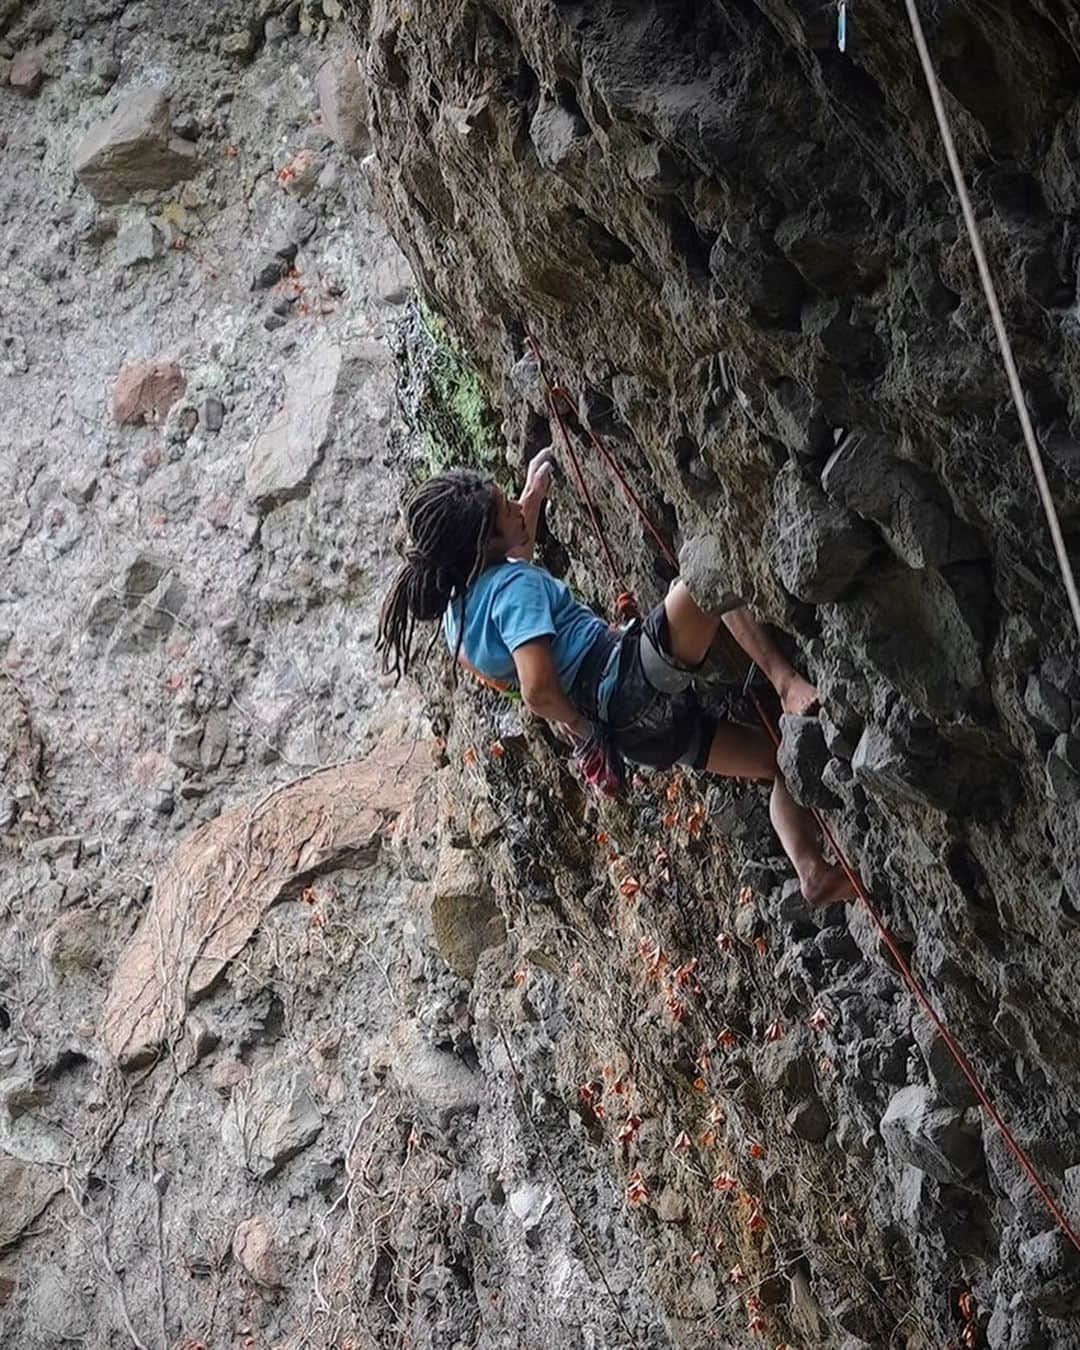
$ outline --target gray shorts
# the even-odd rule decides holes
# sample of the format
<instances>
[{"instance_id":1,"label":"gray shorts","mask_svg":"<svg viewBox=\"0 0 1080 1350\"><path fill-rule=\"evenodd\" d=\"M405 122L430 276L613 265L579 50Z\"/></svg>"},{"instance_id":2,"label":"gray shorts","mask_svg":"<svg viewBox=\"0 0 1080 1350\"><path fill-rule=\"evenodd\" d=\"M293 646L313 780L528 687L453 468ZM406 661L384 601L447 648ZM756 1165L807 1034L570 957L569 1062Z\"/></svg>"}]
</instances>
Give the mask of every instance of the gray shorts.
<instances>
[{"instance_id":1,"label":"gray shorts","mask_svg":"<svg viewBox=\"0 0 1080 1350\"><path fill-rule=\"evenodd\" d=\"M689 683L701 666L690 668L677 661L670 653L670 637L666 610L660 602L643 621L635 620L623 633L611 659L619 662L614 687L600 715L611 729L615 745L627 760L647 767L669 767L678 762L698 770L705 769L718 721L701 706Z\"/></svg>"}]
</instances>

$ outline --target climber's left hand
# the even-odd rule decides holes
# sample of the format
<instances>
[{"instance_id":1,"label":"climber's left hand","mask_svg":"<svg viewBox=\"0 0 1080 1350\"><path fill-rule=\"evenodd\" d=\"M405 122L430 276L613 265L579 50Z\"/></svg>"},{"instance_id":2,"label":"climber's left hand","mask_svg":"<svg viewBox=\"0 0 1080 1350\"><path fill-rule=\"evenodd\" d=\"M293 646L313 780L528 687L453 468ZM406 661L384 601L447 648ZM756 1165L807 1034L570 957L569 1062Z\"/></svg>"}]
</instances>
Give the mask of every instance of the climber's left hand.
<instances>
[{"instance_id":1,"label":"climber's left hand","mask_svg":"<svg viewBox=\"0 0 1080 1350\"><path fill-rule=\"evenodd\" d=\"M549 446L542 450L530 460L526 473L526 480L521 500L524 505L526 500L534 498L542 500L548 495L554 475L555 457L553 448Z\"/></svg>"}]
</instances>

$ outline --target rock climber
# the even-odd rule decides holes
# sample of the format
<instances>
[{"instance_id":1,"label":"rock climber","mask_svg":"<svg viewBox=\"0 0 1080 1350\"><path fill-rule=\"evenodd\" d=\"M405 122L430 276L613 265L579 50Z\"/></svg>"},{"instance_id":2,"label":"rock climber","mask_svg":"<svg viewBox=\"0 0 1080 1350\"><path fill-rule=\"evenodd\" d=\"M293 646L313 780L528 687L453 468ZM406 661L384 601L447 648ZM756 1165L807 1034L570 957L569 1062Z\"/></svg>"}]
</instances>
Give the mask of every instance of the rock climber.
<instances>
[{"instance_id":1,"label":"rock climber","mask_svg":"<svg viewBox=\"0 0 1080 1350\"><path fill-rule=\"evenodd\" d=\"M615 630L575 597L567 585L532 562L538 524L553 478L553 453L547 449L530 462L521 498L513 501L490 476L463 468L430 478L411 493L404 508L408 538L405 559L382 604L377 642L385 670L399 677L411 668L417 623L441 620L445 640L457 663L499 689L516 690L531 713L561 726L574 744L587 779L614 796L622 782L625 761L652 767L685 766L723 776L771 781L770 816L780 842L798 874L804 899L815 906L852 898L845 873L824 860L813 816L794 801L778 772L774 749L765 731L717 720L699 704L690 682L703 665L721 622L770 681L786 713L805 714L817 704L816 689L791 666L751 613L737 601L723 612L704 612L680 578L645 619Z\"/></svg>"}]
</instances>

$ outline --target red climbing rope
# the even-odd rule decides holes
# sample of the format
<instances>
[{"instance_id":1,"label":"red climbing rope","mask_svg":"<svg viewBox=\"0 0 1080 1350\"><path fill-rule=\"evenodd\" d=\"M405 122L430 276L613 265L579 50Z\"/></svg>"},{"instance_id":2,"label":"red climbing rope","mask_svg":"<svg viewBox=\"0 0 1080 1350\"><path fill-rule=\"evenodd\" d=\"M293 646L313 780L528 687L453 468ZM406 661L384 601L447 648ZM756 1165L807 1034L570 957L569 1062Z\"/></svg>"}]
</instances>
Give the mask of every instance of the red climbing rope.
<instances>
[{"instance_id":1,"label":"red climbing rope","mask_svg":"<svg viewBox=\"0 0 1080 1350\"><path fill-rule=\"evenodd\" d=\"M927 1015L1020 1166L1041 1196L1048 1210L1072 1245L1080 1252L1080 1238L1049 1189L989 1096L963 1050L932 1005L928 996L920 985L821 811L812 807L814 817L837 860L878 931L905 982ZM759 716L776 746L780 744L779 733L756 694L750 691Z\"/></svg>"},{"instance_id":2,"label":"red climbing rope","mask_svg":"<svg viewBox=\"0 0 1080 1350\"><path fill-rule=\"evenodd\" d=\"M556 423L581 496L584 502L595 533L601 545L615 584L622 594L628 592L601 523L579 460L566 427L565 422L556 402L556 397L560 395L569 402L569 395L549 384L544 377L547 384L547 406Z\"/></svg>"},{"instance_id":3,"label":"red climbing rope","mask_svg":"<svg viewBox=\"0 0 1080 1350\"><path fill-rule=\"evenodd\" d=\"M813 816L857 896L865 908L907 986L921 1006L1021 1168L1040 1195L1049 1213L1079 1254L1080 1237L994 1103L963 1050L932 1005L821 811L813 808ZM562 399L576 415L576 405L564 387L553 385L546 374L538 343L531 333L526 334L545 387L548 406L557 423L577 483L588 508L590 521L607 559L616 585L622 588L620 599L629 596L586 483L584 472L555 399ZM654 522L599 434L588 428L589 440L671 566L678 567L677 556ZM753 690L751 696L761 722L776 747L780 745L779 729Z\"/></svg>"},{"instance_id":4,"label":"red climbing rope","mask_svg":"<svg viewBox=\"0 0 1080 1350\"><path fill-rule=\"evenodd\" d=\"M590 493L579 458L559 407L559 400L568 407L572 415L577 416L577 404L566 389L551 382L546 373L537 341L529 332L527 338L544 385L547 407L557 426L580 493L586 505L592 526L604 553L618 592L615 604L619 617L625 619L636 617L640 612L636 599L627 585L615 559ZM636 492L598 432L589 426L586 434L607 468L637 512L642 522L670 564L678 569L678 558L652 520Z\"/></svg>"}]
</instances>

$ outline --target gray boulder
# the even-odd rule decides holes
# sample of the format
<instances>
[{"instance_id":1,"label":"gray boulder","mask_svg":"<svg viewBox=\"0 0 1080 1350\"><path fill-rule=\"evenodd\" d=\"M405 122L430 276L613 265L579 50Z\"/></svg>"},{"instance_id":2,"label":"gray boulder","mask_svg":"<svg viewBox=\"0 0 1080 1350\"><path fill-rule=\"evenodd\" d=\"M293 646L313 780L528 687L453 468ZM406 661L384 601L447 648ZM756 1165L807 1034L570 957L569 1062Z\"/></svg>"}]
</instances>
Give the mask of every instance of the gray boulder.
<instances>
[{"instance_id":1,"label":"gray boulder","mask_svg":"<svg viewBox=\"0 0 1080 1350\"><path fill-rule=\"evenodd\" d=\"M812 603L822 603L837 600L849 589L876 548L874 533L853 514L829 500L819 487L805 480L795 464L788 464L777 476L774 484L772 532L770 551L772 564L786 589L798 599Z\"/></svg>"},{"instance_id":2,"label":"gray boulder","mask_svg":"<svg viewBox=\"0 0 1080 1350\"><path fill-rule=\"evenodd\" d=\"M833 757L850 761L864 726L856 711L842 701L823 709L819 715L822 730L827 748Z\"/></svg>"},{"instance_id":3,"label":"gray boulder","mask_svg":"<svg viewBox=\"0 0 1080 1350\"><path fill-rule=\"evenodd\" d=\"M940 1095L953 1106L963 1108L974 1105L976 1098L969 1082L928 1017L917 1015L913 1027L916 1041L934 1086Z\"/></svg>"},{"instance_id":4,"label":"gray boulder","mask_svg":"<svg viewBox=\"0 0 1080 1350\"><path fill-rule=\"evenodd\" d=\"M1020 1244L1019 1254L1022 1265L1042 1278L1053 1278L1076 1268L1079 1259L1074 1248L1059 1229L1053 1228L1042 1232Z\"/></svg>"},{"instance_id":5,"label":"gray boulder","mask_svg":"<svg viewBox=\"0 0 1080 1350\"><path fill-rule=\"evenodd\" d=\"M541 101L529 127L529 134L540 163L546 169L555 170L576 151L589 136L589 126L580 116L564 107L556 99L546 98Z\"/></svg>"},{"instance_id":6,"label":"gray boulder","mask_svg":"<svg viewBox=\"0 0 1080 1350\"><path fill-rule=\"evenodd\" d=\"M130 612L115 638L111 651L116 654L148 648L171 632L187 601L188 589L175 570L169 569L143 601L130 608Z\"/></svg>"},{"instance_id":7,"label":"gray boulder","mask_svg":"<svg viewBox=\"0 0 1080 1350\"><path fill-rule=\"evenodd\" d=\"M819 405L802 385L793 379L785 377L772 383L766 390L766 402L772 414L777 435L787 448L802 458L812 459L826 453L832 442L830 431Z\"/></svg>"},{"instance_id":8,"label":"gray boulder","mask_svg":"<svg viewBox=\"0 0 1080 1350\"><path fill-rule=\"evenodd\" d=\"M836 806L838 801L823 782L823 774L830 755L825 739L823 727L817 717L805 717L786 714L780 718L781 743L777 753L778 768L795 800L804 805L826 809Z\"/></svg>"},{"instance_id":9,"label":"gray boulder","mask_svg":"<svg viewBox=\"0 0 1080 1350\"><path fill-rule=\"evenodd\" d=\"M821 476L822 486L831 498L866 518L880 522L889 520L895 496L892 473L895 460L889 438L879 433L854 432L845 436L826 463Z\"/></svg>"},{"instance_id":10,"label":"gray boulder","mask_svg":"<svg viewBox=\"0 0 1080 1350\"><path fill-rule=\"evenodd\" d=\"M743 606L746 602L732 586L730 554L725 550L722 540L717 535L703 534L692 538L685 543L679 553L680 576L696 603L706 612L718 614Z\"/></svg>"},{"instance_id":11,"label":"gray boulder","mask_svg":"<svg viewBox=\"0 0 1080 1350\"><path fill-rule=\"evenodd\" d=\"M822 473L822 485L831 498L879 525L891 548L908 566L917 569L983 556L985 551L975 531L955 517L947 500L936 482L917 466L896 456L890 441L883 433L858 431L848 434L830 457Z\"/></svg>"},{"instance_id":12,"label":"gray boulder","mask_svg":"<svg viewBox=\"0 0 1080 1350\"><path fill-rule=\"evenodd\" d=\"M1025 709L1037 725L1045 731L1059 733L1068 731L1071 724L1071 712L1069 699L1049 680L1042 674L1034 673L1029 676L1025 689L1024 698Z\"/></svg>"},{"instance_id":13,"label":"gray boulder","mask_svg":"<svg viewBox=\"0 0 1080 1350\"><path fill-rule=\"evenodd\" d=\"M827 639L872 676L883 676L912 704L939 724L961 712L973 692L985 684L983 653L986 637L986 606L993 602L988 588L967 592L958 584L959 578L948 580L936 570L897 569L890 572L875 571L872 584L863 585L824 615Z\"/></svg>"},{"instance_id":14,"label":"gray boulder","mask_svg":"<svg viewBox=\"0 0 1080 1350\"><path fill-rule=\"evenodd\" d=\"M472 850L446 846L440 852L431 903L432 928L436 944L450 968L463 979L471 980L475 974L477 963L484 950L505 940L505 923L491 893L489 884L479 867L477 854Z\"/></svg>"},{"instance_id":15,"label":"gray boulder","mask_svg":"<svg viewBox=\"0 0 1080 1350\"><path fill-rule=\"evenodd\" d=\"M787 1114L786 1119L793 1134L812 1143L821 1143L826 1137L830 1127L830 1121L828 1113L818 1097L811 1096L796 1104Z\"/></svg>"},{"instance_id":16,"label":"gray boulder","mask_svg":"<svg viewBox=\"0 0 1080 1350\"><path fill-rule=\"evenodd\" d=\"M16 1240L26 1226L37 1217L61 1187L62 1183L59 1173L56 1169L19 1159L0 1152L0 1249L6 1248Z\"/></svg>"},{"instance_id":17,"label":"gray boulder","mask_svg":"<svg viewBox=\"0 0 1080 1350\"><path fill-rule=\"evenodd\" d=\"M306 496L347 397L355 388L365 369L370 370L387 360L385 349L377 344L359 344L346 350L326 338L312 346L286 374L285 407L256 438L249 453L245 482L248 498L264 513L288 501Z\"/></svg>"},{"instance_id":18,"label":"gray boulder","mask_svg":"<svg viewBox=\"0 0 1080 1350\"><path fill-rule=\"evenodd\" d=\"M387 1068L401 1091L411 1099L421 1117L433 1130L444 1131L455 1117L475 1114L484 1095L484 1080L458 1057L427 1043L417 1023L411 1020L398 1023L375 1051L373 1065Z\"/></svg>"},{"instance_id":19,"label":"gray boulder","mask_svg":"<svg viewBox=\"0 0 1080 1350\"><path fill-rule=\"evenodd\" d=\"M779 1040L766 1043L757 1054L755 1065L757 1076L763 1088L770 1093L784 1091L801 1095L813 1086L814 1078L806 1034L800 1030L793 1030Z\"/></svg>"},{"instance_id":20,"label":"gray boulder","mask_svg":"<svg viewBox=\"0 0 1080 1350\"><path fill-rule=\"evenodd\" d=\"M194 145L171 134L169 100L157 89L140 89L124 99L112 116L89 132L76 150L73 167L78 179L97 201L107 204L121 203L144 191L161 191L193 176L199 167Z\"/></svg>"},{"instance_id":21,"label":"gray boulder","mask_svg":"<svg viewBox=\"0 0 1080 1350\"><path fill-rule=\"evenodd\" d=\"M1026 1302L1020 1293L1008 1302L1000 1295L986 1327L986 1343L989 1350L1049 1350L1049 1342L1042 1328L1037 1314Z\"/></svg>"},{"instance_id":22,"label":"gray boulder","mask_svg":"<svg viewBox=\"0 0 1080 1350\"><path fill-rule=\"evenodd\" d=\"M1080 1256L1073 1245L1060 1229L1054 1228L1042 1232L1020 1244L1018 1253L1024 1282L1031 1304L1041 1312L1055 1318L1073 1317L1080 1308Z\"/></svg>"},{"instance_id":23,"label":"gray boulder","mask_svg":"<svg viewBox=\"0 0 1080 1350\"><path fill-rule=\"evenodd\" d=\"M173 565L168 560L141 549L129 557L118 583L107 585L98 592L90 606L86 622L87 632L96 637L114 636L112 651L117 653L132 651L147 647L170 632L187 600L187 589Z\"/></svg>"},{"instance_id":24,"label":"gray boulder","mask_svg":"<svg viewBox=\"0 0 1080 1350\"><path fill-rule=\"evenodd\" d=\"M284 1061L274 1061L266 1066L251 1080L234 1090L222 1120L221 1137L225 1151L232 1161L259 1179L269 1177L314 1141L323 1127L323 1118L312 1094L312 1073L309 1067Z\"/></svg>"},{"instance_id":25,"label":"gray boulder","mask_svg":"<svg viewBox=\"0 0 1080 1350\"><path fill-rule=\"evenodd\" d=\"M284 409L256 439L250 453L245 480L248 496L261 510L268 510L285 502L306 495L330 434L331 415L342 369L342 350L335 343L321 342L312 348L302 360L287 373Z\"/></svg>"},{"instance_id":26,"label":"gray boulder","mask_svg":"<svg viewBox=\"0 0 1080 1350\"><path fill-rule=\"evenodd\" d=\"M1056 739L1046 759L1046 776L1053 800L1062 805L1071 805L1080 800L1080 738L1062 733Z\"/></svg>"},{"instance_id":27,"label":"gray boulder","mask_svg":"<svg viewBox=\"0 0 1080 1350\"><path fill-rule=\"evenodd\" d=\"M964 1111L938 1104L929 1087L910 1085L901 1089L892 1098L881 1122L880 1130L889 1154L899 1161L910 1165L941 1182L952 1183L962 1181L976 1169L981 1159L981 1140L977 1126L971 1122Z\"/></svg>"},{"instance_id":28,"label":"gray boulder","mask_svg":"<svg viewBox=\"0 0 1080 1350\"><path fill-rule=\"evenodd\" d=\"M205 430L215 433L219 431L223 425L226 409L223 400L215 395L209 395L203 401L199 409L199 421Z\"/></svg>"},{"instance_id":29,"label":"gray boulder","mask_svg":"<svg viewBox=\"0 0 1080 1350\"><path fill-rule=\"evenodd\" d=\"M878 796L900 804L910 804L946 811L954 804L958 787L955 777L942 766L918 760L898 738L879 727L871 725L862 734L851 761L855 781Z\"/></svg>"},{"instance_id":30,"label":"gray boulder","mask_svg":"<svg viewBox=\"0 0 1080 1350\"><path fill-rule=\"evenodd\" d=\"M125 267L132 267L142 263L149 263L161 256L164 250L164 238L159 230L147 216L138 216L127 221L118 232L116 243L116 260L119 265Z\"/></svg>"}]
</instances>

